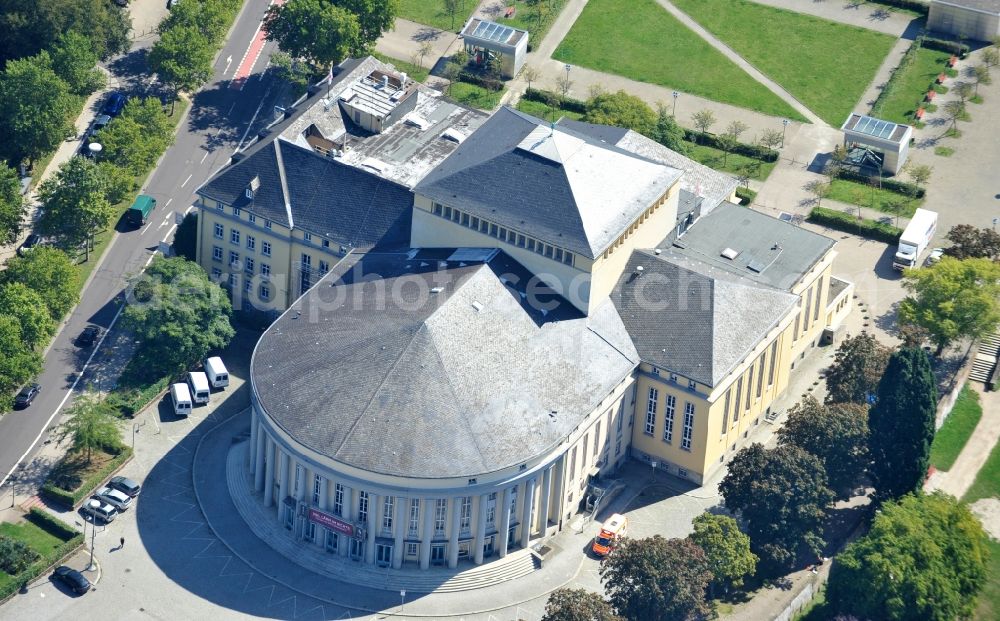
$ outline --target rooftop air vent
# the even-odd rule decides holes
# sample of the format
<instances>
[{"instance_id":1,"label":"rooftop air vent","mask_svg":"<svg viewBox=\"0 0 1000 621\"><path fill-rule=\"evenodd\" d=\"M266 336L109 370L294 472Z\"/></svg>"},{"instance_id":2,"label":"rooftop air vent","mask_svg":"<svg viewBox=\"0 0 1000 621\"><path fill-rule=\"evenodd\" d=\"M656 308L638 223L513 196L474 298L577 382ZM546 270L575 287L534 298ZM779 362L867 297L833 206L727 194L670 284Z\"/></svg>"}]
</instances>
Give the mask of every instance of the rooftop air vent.
<instances>
[{"instance_id":1,"label":"rooftop air vent","mask_svg":"<svg viewBox=\"0 0 1000 621\"><path fill-rule=\"evenodd\" d=\"M432 293L440 293L443 291L443 287L439 286L437 286L430 289L431 294Z\"/></svg>"},{"instance_id":2,"label":"rooftop air vent","mask_svg":"<svg viewBox=\"0 0 1000 621\"><path fill-rule=\"evenodd\" d=\"M477 301L472 301L472 306L477 312L482 311L483 307L484 308L483 304Z\"/></svg>"},{"instance_id":3,"label":"rooftop air vent","mask_svg":"<svg viewBox=\"0 0 1000 621\"><path fill-rule=\"evenodd\" d=\"M460 144L466 139L465 135L451 128L447 128L441 135L441 138Z\"/></svg>"},{"instance_id":4,"label":"rooftop air vent","mask_svg":"<svg viewBox=\"0 0 1000 621\"><path fill-rule=\"evenodd\" d=\"M727 259L732 260L736 258L739 254L739 251L735 250L731 248L727 247L721 252L721 256Z\"/></svg>"}]
</instances>

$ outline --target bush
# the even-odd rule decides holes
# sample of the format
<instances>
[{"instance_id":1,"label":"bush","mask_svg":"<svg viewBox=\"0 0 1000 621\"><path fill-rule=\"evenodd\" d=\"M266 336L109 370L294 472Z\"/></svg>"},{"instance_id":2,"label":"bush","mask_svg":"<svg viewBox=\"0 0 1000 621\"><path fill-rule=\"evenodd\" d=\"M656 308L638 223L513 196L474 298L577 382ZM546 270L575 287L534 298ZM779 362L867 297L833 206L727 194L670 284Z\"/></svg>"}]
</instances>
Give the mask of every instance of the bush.
<instances>
[{"instance_id":1,"label":"bush","mask_svg":"<svg viewBox=\"0 0 1000 621\"><path fill-rule=\"evenodd\" d=\"M83 544L83 533L78 533L43 558L33 563L26 569L13 577L4 587L0 587L0 602L4 601L20 589L21 585L31 581L74 552Z\"/></svg>"},{"instance_id":2,"label":"bush","mask_svg":"<svg viewBox=\"0 0 1000 621\"><path fill-rule=\"evenodd\" d=\"M829 209L816 207L810 213L807 219L811 222L849 233L854 233L866 237L891 244L896 244L903 230L886 223L865 219L859 219L851 214Z\"/></svg>"},{"instance_id":3,"label":"bush","mask_svg":"<svg viewBox=\"0 0 1000 621\"><path fill-rule=\"evenodd\" d=\"M917 52L921 47L921 41L918 39L909 46L898 64L892 71L889 80L882 87L876 100L872 106L870 112L871 116L877 116L881 114L884 103L892 91L897 78L902 75L915 58Z\"/></svg>"},{"instance_id":4,"label":"bush","mask_svg":"<svg viewBox=\"0 0 1000 621\"><path fill-rule=\"evenodd\" d=\"M926 15L929 13L929 4L920 0L873 0L878 4L902 8Z\"/></svg>"},{"instance_id":5,"label":"bush","mask_svg":"<svg viewBox=\"0 0 1000 621\"><path fill-rule=\"evenodd\" d=\"M736 195L740 200L739 204L745 206L750 205L756 197L757 192L749 188L737 187L736 191Z\"/></svg>"},{"instance_id":6,"label":"bush","mask_svg":"<svg viewBox=\"0 0 1000 621\"><path fill-rule=\"evenodd\" d=\"M586 114L586 102L568 97L563 97L559 94L552 91L531 88L527 90L523 98L531 101L535 101L547 104L554 99L559 102L559 107L564 110L581 114Z\"/></svg>"},{"instance_id":7,"label":"bush","mask_svg":"<svg viewBox=\"0 0 1000 621\"><path fill-rule=\"evenodd\" d=\"M777 161L779 155L778 151L763 146L743 143L738 143L731 152L770 163ZM685 129L685 140L699 144L705 144L721 150L725 150L724 146L717 135L711 134L703 134L694 130Z\"/></svg>"},{"instance_id":8,"label":"bush","mask_svg":"<svg viewBox=\"0 0 1000 621\"><path fill-rule=\"evenodd\" d=\"M101 485L131 457L133 453L132 448L127 446L116 449L120 451L99 470L91 473L73 490L67 490L58 486L52 478L47 479L41 490L49 499L67 509L72 510L84 499L90 496L93 491ZM60 463L57 463L52 472L58 472Z\"/></svg>"},{"instance_id":9,"label":"bush","mask_svg":"<svg viewBox=\"0 0 1000 621\"><path fill-rule=\"evenodd\" d=\"M922 38L922 47L929 49L953 54L961 58L965 58L968 54L970 50L969 45L947 40L929 37Z\"/></svg>"},{"instance_id":10,"label":"bush","mask_svg":"<svg viewBox=\"0 0 1000 621\"><path fill-rule=\"evenodd\" d=\"M64 541L68 541L80 533L65 523L46 512L36 507L32 507L27 517L28 520L40 528Z\"/></svg>"},{"instance_id":11,"label":"bush","mask_svg":"<svg viewBox=\"0 0 1000 621\"><path fill-rule=\"evenodd\" d=\"M920 198L924 198L925 194L925 190L912 184L894 179L887 179L883 178L880 182L882 188L908 197ZM842 167L838 173L837 177L845 180L854 181L866 184L870 184L874 181L878 181L878 177L874 177L867 175Z\"/></svg>"},{"instance_id":12,"label":"bush","mask_svg":"<svg viewBox=\"0 0 1000 621\"><path fill-rule=\"evenodd\" d=\"M0 569L6 573L12 575L18 574L24 570L32 563L41 557L23 541L6 536L0 535Z\"/></svg>"},{"instance_id":13,"label":"bush","mask_svg":"<svg viewBox=\"0 0 1000 621\"><path fill-rule=\"evenodd\" d=\"M459 74L457 80L482 87L492 92L498 92L504 89L504 83L500 80L463 70Z\"/></svg>"}]
</instances>

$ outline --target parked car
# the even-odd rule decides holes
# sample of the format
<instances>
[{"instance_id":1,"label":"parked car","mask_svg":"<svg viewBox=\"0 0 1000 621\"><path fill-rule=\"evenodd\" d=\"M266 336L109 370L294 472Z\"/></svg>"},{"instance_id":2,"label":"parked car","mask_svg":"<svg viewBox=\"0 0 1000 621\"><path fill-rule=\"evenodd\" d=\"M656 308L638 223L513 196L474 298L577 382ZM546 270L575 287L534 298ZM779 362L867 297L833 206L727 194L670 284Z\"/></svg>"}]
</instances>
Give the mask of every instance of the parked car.
<instances>
[{"instance_id":1,"label":"parked car","mask_svg":"<svg viewBox=\"0 0 1000 621\"><path fill-rule=\"evenodd\" d=\"M933 248L929 254L926 260L925 265L930 266L935 264L940 261L940 260L944 254L944 248Z\"/></svg>"},{"instance_id":2,"label":"parked car","mask_svg":"<svg viewBox=\"0 0 1000 621\"><path fill-rule=\"evenodd\" d=\"M109 124L112 119L108 114L102 114L97 117L93 123L88 134L90 136L94 136L101 130Z\"/></svg>"},{"instance_id":3,"label":"parked car","mask_svg":"<svg viewBox=\"0 0 1000 621\"><path fill-rule=\"evenodd\" d=\"M169 10L173 8L174 8L179 1L180 0L167 0L167 9Z\"/></svg>"},{"instance_id":4,"label":"parked car","mask_svg":"<svg viewBox=\"0 0 1000 621\"><path fill-rule=\"evenodd\" d=\"M128 5L128 0L114 0L115 4L119 6L119 7L126 8Z\"/></svg>"},{"instance_id":5,"label":"parked car","mask_svg":"<svg viewBox=\"0 0 1000 621\"><path fill-rule=\"evenodd\" d=\"M96 521L102 522L106 524L112 522L117 516L118 512L113 505L98 500L97 506L91 506L89 500L81 506L80 510L83 515L89 516Z\"/></svg>"},{"instance_id":6,"label":"parked car","mask_svg":"<svg viewBox=\"0 0 1000 621\"><path fill-rule=\"evenodd\" d=\"M54 570L53 577L63 583L74 592L81 595L89 591L91 584L87 578L80 572L65 565L61 565Z\"/></svg>"},{"instance_id":7,"label":"parked car","mask_svg":"<svg viewBox=\"0 0 1000 621\"><path fill-rule=\"evenodd\" d=\"M119 91L112 91L109 95L102 109L102 113L111 117L117 116L122 111L128 100L127 96Z\"/></svg>"},{"instance_id":8,"label":"parked car","mask_svg":"<svg viewBox=\"0 0 1000 621\"><path fill-rule=\"evenodd\" d=\"M15 409L24 409L31 405L31 404L40 391L40 385L36 383L32 383L24 386L17 394L14 401L14 405Z\"/></svg>"},{"instance_id":9,"label":"parked car","mask_svg":"<svg viewBox=\"0 0 1000 621\"><path fill-rule=\"evenodd\" d=\"M117 511L122 512L126 510L130 507L132 499L129 495L119 490L106 486L100 488L94 493L93 498L114 507Z\"/></svg>"},{"instance_id":10,"label":"parked car","mask_svg":"<svg viewBox=\"0 0 1000 621\"><path fill-rule=\"evenodd\" d=\"M29 252L41 243L42 237L37 234L33 233L28 235L24 242L20 246L17 250L17 255L22 256L27 252Z\"/></svg>"},{"instance_id":11,"label":"parked car","mask_svg":"<svg viewBox=\"0 0 1000 621\"><path fill-rule=\"evenodd\" d=\"M101 330L98 326L90 325L85 328L77 338L77 345L81 347L91 347L97 340L100 336Z\"/></svg>"},{"instance_id":12,"label":"parked car","mask_svg":"<svg viewBox=\"0 0 1000 621\"><path fill-rule=\"evenodd\" d=\"M139 483L133 480L123 476L115 476L109 481L108 486L124 493L133 498L137 497L141 491L141 487Z\"/></svg>"}]
</instances>

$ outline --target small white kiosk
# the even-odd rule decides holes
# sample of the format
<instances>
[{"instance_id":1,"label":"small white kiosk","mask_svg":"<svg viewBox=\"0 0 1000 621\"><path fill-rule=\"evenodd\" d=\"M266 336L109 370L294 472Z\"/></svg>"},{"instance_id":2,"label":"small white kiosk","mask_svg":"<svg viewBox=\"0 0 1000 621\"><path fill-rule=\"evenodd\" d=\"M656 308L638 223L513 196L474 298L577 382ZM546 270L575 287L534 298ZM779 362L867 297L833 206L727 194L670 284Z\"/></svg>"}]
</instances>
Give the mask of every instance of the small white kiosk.
<instances>
[{"instance_id":1,"label":"small white kiosk","mask_svg":"<svg viewBox=\"0 0 1000 621\"><path fill-rule=\"evenodd\" d=\"M841 128L844 132L844 145L848 154L848 162L863 168L879 168L882 174L897 175L906 163L910 141L912 136L912 127L858 114L851 114Z\"/></svg>"}]
</instances>

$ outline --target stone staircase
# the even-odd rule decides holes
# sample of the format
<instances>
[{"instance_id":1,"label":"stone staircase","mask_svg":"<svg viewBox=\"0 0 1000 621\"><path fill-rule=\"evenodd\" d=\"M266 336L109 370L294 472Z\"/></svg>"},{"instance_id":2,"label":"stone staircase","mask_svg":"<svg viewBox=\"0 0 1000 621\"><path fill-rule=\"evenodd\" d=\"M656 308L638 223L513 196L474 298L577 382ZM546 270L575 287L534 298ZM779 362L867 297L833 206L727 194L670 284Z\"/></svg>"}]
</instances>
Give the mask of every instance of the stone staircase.
<instances>
[{"instance_id":1,"label":"stone staircase","mask_svg":"<svg viewBox=\"0 0 1000 621\"><path fill-rule=\"evenodd\" d=\"M970 374L968 379L979 382L988 383L997 365L998 357L998 353L1000 353L1000 333L995 333L982 338L977 349Z\"/></svg>"},{"instance_id":2,"label":"stone staircase","mask_svg":"<svg viewBox=\"0 0 1000 621\"><path fill-rule=\"evenodd\" d=\"M530 549L512 550L504 559L496 559L479 566L466 562L453 569L435 567L425 570L406 568L395 570L388 568L380 569L325 552L320 546L302 541L296 541L279 522L274 508L265 508L261 500L254 495L248 467L249 442L244 441L233 445L227 459L227 483L233 502L241 516L256 536L277 552L299 565L313 572L336 580L371 588L418 593L466 591L528 576L541 567L540 562Z\"/></svg>"}]
</instances>

